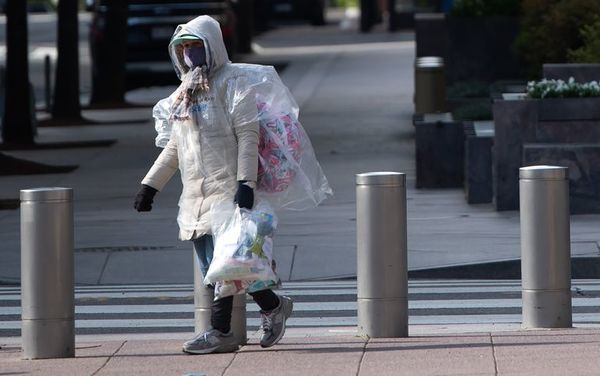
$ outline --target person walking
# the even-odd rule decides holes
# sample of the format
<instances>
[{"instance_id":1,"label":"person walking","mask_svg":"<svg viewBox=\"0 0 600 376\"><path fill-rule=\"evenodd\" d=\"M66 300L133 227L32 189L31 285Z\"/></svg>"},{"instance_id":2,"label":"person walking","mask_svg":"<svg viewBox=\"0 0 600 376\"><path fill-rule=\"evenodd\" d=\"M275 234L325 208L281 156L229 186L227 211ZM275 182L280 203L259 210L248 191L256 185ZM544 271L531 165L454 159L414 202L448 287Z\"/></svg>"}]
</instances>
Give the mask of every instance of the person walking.
<instances>
[{"instance_id":1,"label":"person walking","mask_svg":"<svg viewBox=\"0 0 600 376\"><path fill-rule=\"evenodd\" d=\"M211 231L210 206L219 200L233 200L240 208L251 209L254 205L254 190L257 183L259 130L256 96L251 87L249 78L238 64L230 64L218 21L208 16L200 16L177 27L168 47L175 70L182 83L169 97L158 102L153 111L159 133L157 143L164 148L142 181L140 189L135 198L134 207L138 212L150 211L156 194L163 189L176 172L180 171L183 187L179 203L178 223L180 240L191 240L204 277L212 260L214 247ZM231 329L233 295L214 300L211 309L211 328L203 333L199 333L183 344L183 351L192 354L203 354L234 351L239 348ZM293 302L289 297L278 295L269 289L249 293L260 308L263 334L259 343L264 348L274 346L285 335L286 321L293 311Z\"/></svg>"}]
</instances>

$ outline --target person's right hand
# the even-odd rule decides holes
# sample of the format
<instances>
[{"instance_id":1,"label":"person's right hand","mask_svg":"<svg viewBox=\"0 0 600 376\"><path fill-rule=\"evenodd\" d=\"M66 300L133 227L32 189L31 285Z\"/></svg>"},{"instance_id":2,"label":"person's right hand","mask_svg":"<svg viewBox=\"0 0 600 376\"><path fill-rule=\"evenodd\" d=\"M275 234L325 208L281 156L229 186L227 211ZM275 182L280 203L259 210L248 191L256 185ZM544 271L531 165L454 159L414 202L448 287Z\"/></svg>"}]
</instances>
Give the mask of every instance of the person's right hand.
<instances>
[{"instance_id":1,"label":"person's right hand","mask_svg":"<svg viewBox=\"0 0 600 376\"><path fill-rule=\"evenodd\" d=\"M237 203L238 207L247 209L251 210L254 204L254 191L250 186L246 185L246 181L238 181L238 189L234 197L234 203Z\"/></svg>"},{"instance_id":2,"label":"person's right hand","mask_svg":"<svg viewBox=\"0 0 600 376\"><path fill-rule=\"evenodd\" d=\"M143 183L140 189L135 197L134 208L139 212L151 211L152 207L153 199L155 195L158 191L154 188L144 184Z\"/></svg>"}]
</instances>

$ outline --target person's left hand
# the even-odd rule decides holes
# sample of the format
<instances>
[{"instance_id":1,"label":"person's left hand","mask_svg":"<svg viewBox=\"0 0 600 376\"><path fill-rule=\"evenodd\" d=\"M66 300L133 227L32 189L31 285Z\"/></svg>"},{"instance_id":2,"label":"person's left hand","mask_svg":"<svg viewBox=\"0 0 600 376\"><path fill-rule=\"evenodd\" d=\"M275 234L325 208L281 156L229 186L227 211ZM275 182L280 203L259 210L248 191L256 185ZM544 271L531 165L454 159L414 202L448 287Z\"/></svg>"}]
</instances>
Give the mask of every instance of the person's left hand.
<instances>
[{"instance_id":1,"label":"person's left hand","mask_svg":"<svg viewBox=\"0 0 600 376\"><path fill-rule=\"evenodd\" d=\"M254 202L254 191L250 186L246 185L244 181L238 181L238 189L234 197L234 202L237 203L240 208L244 208L249 210L252 209Z\"/></svg>"}]
</instances>

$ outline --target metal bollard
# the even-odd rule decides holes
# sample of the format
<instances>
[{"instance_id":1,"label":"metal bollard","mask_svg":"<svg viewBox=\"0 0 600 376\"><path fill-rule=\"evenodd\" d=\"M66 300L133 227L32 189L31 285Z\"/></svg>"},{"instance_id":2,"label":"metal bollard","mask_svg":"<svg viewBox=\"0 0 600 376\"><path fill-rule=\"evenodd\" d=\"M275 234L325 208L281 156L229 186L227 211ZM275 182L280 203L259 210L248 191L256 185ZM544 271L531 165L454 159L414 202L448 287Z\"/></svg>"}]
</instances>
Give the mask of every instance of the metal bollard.
<instances>
[{"instance_id":1,"label":"metal bollard","mask_svg":"<svg viewBox=\"0 0 600 376\"><path fill-rule=\"evenodd\" d=\"M357 235L357 286L358 326L359 334L374 338L383 337L408 337L408 299L406 199L405 174L394 172L370 172L356 175Z\"/></svg>"},{"instance_id":2,"label":"metal bollard","mask_svg":"<svg viewBox=\"0 0 600 376\"><path fill-rule=\"evenodd\" d=\"M419 114L428 113L434 113L445 112L446 91L445 74L445 68L444 59L440 57L418 57L415 62L415 81L414 95L415 113Z\"/></svg>"},{"instance_id":3,"label":"metal bollard","mask_svg":"<svg viewBox=\"0 0 600 376\"><path fill-rule=\"evenodd\" d=\"M22 338L23 357L27 359L56 358L75 357L74 310L74 249L73 192L71 188L39 188L21 190L21 272Z\"/></svg>"},{"instance_id":4,"label":"metal bollard","mask_svg":"<svg viewBox=\"0 0 600 376\"><path fill-rule=\"evenodd\" d=\"M203 333L211 327L211 306L214 299L214 293L213 289L207 288L203 282L204 277L198 266L199 262L194 251L194 300L195 308L194 312L195 322L195 333ZM239 344L243 345L247 344L246 314L246 294L234 296L231 326L233 333Z\"/></svg>"},{"instance_id":5,"label":"metal bollard","mask_svg":"<svg viewBox=\"0 0 600 376\"><path fill-rule=\"evenodd\" d=\"M521 236L522 300L523 328L567 328L572 326L571 280L568 168L556 166L532 166L520 168L520 214Z\"/></svg>"}]
</instances>

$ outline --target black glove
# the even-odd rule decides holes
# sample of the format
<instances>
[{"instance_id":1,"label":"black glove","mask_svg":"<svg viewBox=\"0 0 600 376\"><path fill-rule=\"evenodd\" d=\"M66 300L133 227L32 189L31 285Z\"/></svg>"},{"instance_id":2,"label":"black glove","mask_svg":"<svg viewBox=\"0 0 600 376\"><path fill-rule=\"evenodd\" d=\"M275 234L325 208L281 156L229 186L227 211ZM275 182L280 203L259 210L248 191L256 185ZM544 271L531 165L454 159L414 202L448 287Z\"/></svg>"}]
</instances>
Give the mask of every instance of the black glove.
<instances>
[{"instance_id":1,"label":"black glove","mask_svg":"<svg viewBox=\"0 0 600 376\"><path fill-rule=\"evenodd\" d=\"M234 202L237 203L240 208L251 209L254 203L254 193L253 189L249 186L245 184L244 185L245 181L238 181L238 189L236 193L234 198Z\"/></svg>"},{"instance_id":2,"label":"black glove","mask_svg":"<svg viewBox=\"0 0 600 376\"><path fill-rule=\"evenodd\" d=\"M152 207L153 199L155 195L158 191L154 188L144 184L143 183L141 188L138 192L135 198L134 207L138 212L151 211Z\"/></svg>"}]
</instances>

